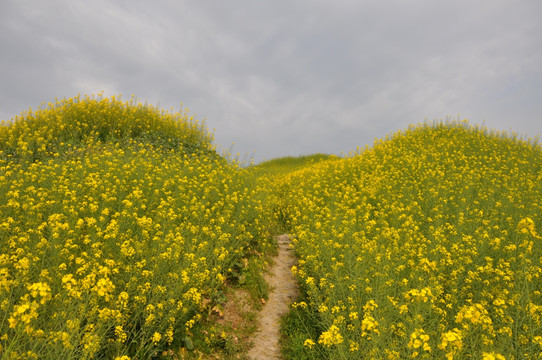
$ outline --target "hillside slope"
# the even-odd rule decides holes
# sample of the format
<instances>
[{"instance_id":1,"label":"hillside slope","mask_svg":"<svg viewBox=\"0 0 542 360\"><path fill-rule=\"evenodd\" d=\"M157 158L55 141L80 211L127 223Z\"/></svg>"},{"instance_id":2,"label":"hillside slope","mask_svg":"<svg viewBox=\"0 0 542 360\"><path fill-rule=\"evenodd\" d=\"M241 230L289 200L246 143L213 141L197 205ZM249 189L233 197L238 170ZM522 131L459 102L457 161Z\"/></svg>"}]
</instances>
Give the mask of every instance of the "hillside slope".
<instances>
[{"instance_id":1,"label":"hillside slope","mask_svg":"<svg viewBox=\"0 0 542 360\"><path fill-rule=\"evenodd\" d=\"M537 359L542 349L542 149L534 142L520 140L509 134L493 132L460 122L419 125L390 136L361 151L357 156L334 162L323 162L290 174L284 178L280 212L294 239L299 265L294 271L301 287L302 297L284 324L285 350L291 359L325 359L362 358L362 354L377 359L434 358L465 359L502 355L507 359Z\"/></svg>"},{"instance_id":2,"label":"hillside slope","mask_svg":"<svg viewBox=\"0 0 542 360\"><path fill-rule=\"evenodd\" d=\"M222 336L224 329L207 320L212 308L222 303L227 286L248 282L249 275L257 276L263 265L262 255L273 247L268 228L268 213L262 202L262 191L256 184L254 176L218 155L204 126L184 114L168 114L145 105L113 99L85 97L60 101L36 112L29 112L0 129L0 359L79 359L148 358L184 348L197 353L213 347L224 348L229 341ZM258 271L249 274L250 267Z\"/></svg>"}]
</instances>

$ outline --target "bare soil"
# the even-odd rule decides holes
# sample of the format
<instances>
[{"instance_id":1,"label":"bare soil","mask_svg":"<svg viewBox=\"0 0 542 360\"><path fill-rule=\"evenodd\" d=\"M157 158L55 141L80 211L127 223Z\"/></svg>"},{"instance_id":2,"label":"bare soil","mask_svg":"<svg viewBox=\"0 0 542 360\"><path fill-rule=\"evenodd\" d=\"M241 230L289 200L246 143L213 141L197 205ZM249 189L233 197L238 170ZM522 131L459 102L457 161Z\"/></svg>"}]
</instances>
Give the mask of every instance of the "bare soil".
<instances>
[{"instance_id":1,"label":"bare soil","mask_svg":"<svg viewBox=\"0 0 542 360\"><path fill-rule=\"evenodd\" d=\"M289 305L298 297L298 291L296 282L290 271L296 260L292 250L289 246L291 242L289 236L285 234L277 237L279 247L278 251L278 255L274 260L274 262L265 278L271 288L268 300L259 315L259 328L253 340L253 346L247 355L249 359L258 360L276 360L280 359L280 350L279 343L280 335L279 330L281 317L289 311Z\"/></svg>"}]
</instances>

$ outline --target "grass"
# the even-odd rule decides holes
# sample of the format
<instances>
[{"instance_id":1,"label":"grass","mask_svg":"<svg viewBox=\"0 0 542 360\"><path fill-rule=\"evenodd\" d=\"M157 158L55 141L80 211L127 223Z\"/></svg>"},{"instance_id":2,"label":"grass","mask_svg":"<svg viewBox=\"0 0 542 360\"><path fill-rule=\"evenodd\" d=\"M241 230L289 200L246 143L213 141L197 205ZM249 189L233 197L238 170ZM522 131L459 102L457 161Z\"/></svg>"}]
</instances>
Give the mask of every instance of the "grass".
<instances>
[{"instance_id":1,"label":"grass","mask_svg":"<svg viewBox=\"0 0 542 360\"><path fill-rule=\"evenodd\" d=\"M302 294L282 323L284 359L346 359L367 357L377 359L538 359L542 349L542 150L535 141L458 122L421 124L391 135L345 158L322 154L275 159L244 168L217 153L205 125L192 118L187 111L168 113L136 101L89 96L62 100L25 113L0 127L0 359L126 359L239 358L246 352L246 343L254 329L256 312L269 289L261 276L277 248L271 235L283 232L291 233L299 265L293 268ZM247 295L243 306L235 295L238 291ZM223 321L230 315L238 321Z\"/></svg>"},{"instance_id":2,"label":"grass","mask_svg":"<svg viewBox=\"0 0 542 360\"><path fill-rule=\"evenodd\" d=\"M318 154L296 156L298 157L290 156L282 157L264 161L257 165L253 166L256 170L264 173L276 175L289 173L304 167L310 166L322 161L337 159L335 155L331 155L316 153Z\"/></svg>"}]
</instances>

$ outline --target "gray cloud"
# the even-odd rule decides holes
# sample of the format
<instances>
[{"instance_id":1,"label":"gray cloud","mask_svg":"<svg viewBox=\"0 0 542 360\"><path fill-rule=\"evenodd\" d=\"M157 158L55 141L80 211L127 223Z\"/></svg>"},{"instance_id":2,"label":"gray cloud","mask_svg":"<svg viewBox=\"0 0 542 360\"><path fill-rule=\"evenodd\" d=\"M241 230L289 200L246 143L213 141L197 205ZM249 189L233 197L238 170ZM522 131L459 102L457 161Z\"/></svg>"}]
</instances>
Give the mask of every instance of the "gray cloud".
<instances>
[{"instance_id":1,"label":"gray cloud","mask_svg":"<svg viewBox=\"0 0 542 360\"><path fill-rule=\"evenodd\" d=\"M263 1L257 2L242 0L234 4L222 1L96 1L92 2L23 0L3 3L0 13L0 118L8 119L31 106L80 93L122 94L126 99L134 93L140 100L178 111L181 102L215 131L216 142L226 148L234 141L233 151L243 155L255 153L256 159L321 152L338 153L371 143L374 139L421 121L457 116L498 129L511 129L532 136L542 133L542 71L542 51L537 34L542 33L542 27L536 17L542 11L542 3L535 1L409 1Z\"/></svg>"}]
</instances>

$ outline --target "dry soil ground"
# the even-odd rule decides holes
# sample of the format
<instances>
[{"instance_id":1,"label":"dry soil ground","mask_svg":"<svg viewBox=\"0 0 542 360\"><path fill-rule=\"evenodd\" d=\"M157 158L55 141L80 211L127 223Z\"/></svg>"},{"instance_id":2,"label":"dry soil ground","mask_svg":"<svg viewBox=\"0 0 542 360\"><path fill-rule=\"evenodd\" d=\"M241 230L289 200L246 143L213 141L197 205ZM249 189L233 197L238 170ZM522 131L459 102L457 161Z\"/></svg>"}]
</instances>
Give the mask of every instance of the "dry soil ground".
<instances>
[{"instance_id":1,"label":"dry soil ground","mask_svg":"<svg viewBox=\"0 0 542 360\"><path fill-rule=\"evenodd\" d=\"M295 259L293 251L290 247L290 239L288 235L281 235L277 237L279 247L278 256L274 259L274 263L266 276L266 280L271 288L268 301L264 306L259 315L259 328L253 340L253 347L248 354L249 359L260 360L276 360L280 359L280 354L279 341L280 335L279 330L280 322L280 318L289 311L289 305L296 299L298 292L295 280L292 275L290 269L295 263Z\"/></svg>"}]
</instances>

